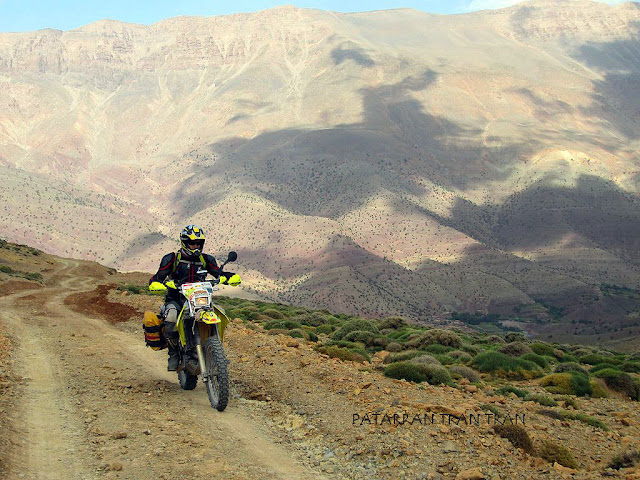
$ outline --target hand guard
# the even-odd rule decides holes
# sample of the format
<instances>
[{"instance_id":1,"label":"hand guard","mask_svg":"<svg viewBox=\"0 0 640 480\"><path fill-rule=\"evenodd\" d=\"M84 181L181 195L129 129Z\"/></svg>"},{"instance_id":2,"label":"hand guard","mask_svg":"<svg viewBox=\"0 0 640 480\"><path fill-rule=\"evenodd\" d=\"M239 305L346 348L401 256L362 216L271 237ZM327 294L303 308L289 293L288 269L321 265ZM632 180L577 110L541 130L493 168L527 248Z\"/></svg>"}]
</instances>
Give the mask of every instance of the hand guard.
<instances>
[{"instance_id":1,"label":"hand guard","mask_svg":"<svg viewBox=\"0 0 640 480\"><path fill-rule=\"evenodd\" d=\"M221 284L233 286L237 286L241 284L241 278L239 275L235 274L226 273L226 274L220 276L219 279ZM227 275L231 275L228 279Z\"/></svg>"}]
</instances>

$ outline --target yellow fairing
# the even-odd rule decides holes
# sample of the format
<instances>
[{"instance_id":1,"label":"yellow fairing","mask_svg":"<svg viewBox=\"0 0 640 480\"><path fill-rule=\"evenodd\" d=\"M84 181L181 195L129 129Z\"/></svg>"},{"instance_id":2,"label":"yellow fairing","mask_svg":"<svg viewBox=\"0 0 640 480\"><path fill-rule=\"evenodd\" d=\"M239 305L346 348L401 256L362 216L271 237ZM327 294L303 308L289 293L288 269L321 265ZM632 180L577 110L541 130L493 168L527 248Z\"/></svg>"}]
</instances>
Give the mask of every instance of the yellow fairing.
<instances>
[{"instance_id":1,"label":"yellow fairing","mask_svg":"<svg viewBox=\"0 0 640 480\"><path fill-rule=\"evenodd\" d=\"M188 310L188 306L187 303L185 303L179 315L178 314L178 319L176 324L176 328L178 331L181 345L186 346L187 342L186 341L186 337L184 329L184 318L185 310Z\"/></svg>"},{"instance_id":2,"label":"yellow fairing","mask_svg":"<svg viewBox=\"0 0 640 480\"><path fill-rule=\"evenodd\" d=\"M219 332L221 341L225 340L224 339L224 334L227 324L228 326L229 320L226 314L222 308L216 305L214 305L214 309L216 313L220 320L218 327Z\"/></svg>"}]
</instances>

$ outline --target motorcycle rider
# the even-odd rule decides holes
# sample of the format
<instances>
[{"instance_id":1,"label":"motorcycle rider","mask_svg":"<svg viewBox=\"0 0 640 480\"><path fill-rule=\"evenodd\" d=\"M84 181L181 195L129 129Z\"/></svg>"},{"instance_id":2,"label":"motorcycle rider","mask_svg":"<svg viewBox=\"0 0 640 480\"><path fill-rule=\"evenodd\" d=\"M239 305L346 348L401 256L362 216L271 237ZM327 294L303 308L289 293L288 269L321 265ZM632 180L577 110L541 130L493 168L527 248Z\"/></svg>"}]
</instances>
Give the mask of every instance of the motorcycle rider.
<instances>
[{"instance_id":1,"label":"motorcycle rider","mask_svg":"<svg viewBox=\"0 0 640 480\"><path fill-rule=\"evenodd\" d=\"M180 243L181 247L179 251L166 254L162 259L157 273L150 278L149 285L153 282L163 282L167 279L173 280L177 285L188 283L205 281L207 272L217 278L221 278L223 284L235 274L227 272L222 272L213 256L203 253L203 249L206 238L203 230L198 225L186 225L180 235ZM162 309L165 325L165 333L168 349L168 371L176 371L180 360L178 347L179 335L175 328L178 317L178 313L182 310L185 300L176 289L169 288L165 298L165 303Z\"/></svg>"}]
</instances>

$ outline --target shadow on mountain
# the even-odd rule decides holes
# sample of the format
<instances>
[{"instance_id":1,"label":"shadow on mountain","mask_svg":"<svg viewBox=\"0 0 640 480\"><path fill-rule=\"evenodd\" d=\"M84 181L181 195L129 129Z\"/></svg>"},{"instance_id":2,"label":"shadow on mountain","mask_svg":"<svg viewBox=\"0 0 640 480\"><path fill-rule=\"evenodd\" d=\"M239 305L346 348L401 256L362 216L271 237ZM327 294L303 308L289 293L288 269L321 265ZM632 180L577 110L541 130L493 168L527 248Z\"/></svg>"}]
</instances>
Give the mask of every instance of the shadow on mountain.
<instances>
[{"instance_id":1,"label":"shadow on mountain","mask_svg":"<svg viewBox=\"0 0 640 480\"><path fill-rule=\"evenodd\" d=\"M363 49L354 44L351 48L345 48L341 45L335 48L331 52L331 57L335 65L339 65L344 62L350 60L363 67L369 68L375 66L375 61L372 60L370 56L365 53Z\"/></svg>"},{"instance_id":2,"label":"shadow on mountain","mask_svg":"<svg viewBox=\"0 0 640 480\"><path fill-rule=\"evenodd\" d=\"M636 38L605 43L591 43L580 47L573 57L590 67L603 72L605 80L594 82L593 105L583 110L586 114L607 120L614 129L630 139L636 139L640 138L640 77L640 23L636 22L630 27L630 32Z\"/></svg>"},{"instance_id":3,"label":"shadow on mountain","mask_svg":"<svg viewBox=\"0 0 640 480\"><path fill-rule=\"evenodd\" d=\"M336 218L361 206L381 192L388 191L401 195L425 193L419 181L425 179L450 189L465 189L490 181L502 180L510 176L514 159L525 153L531 153L537 149L535 142L497 147L484 147L479 130L468 128L427 112L421 103L414 98L414 94L429 88L437 79L437 73L427 69L420 75L407 77L397 83L376 88L362 89L363 122L324 129L288 129L263 133L252 139L232 138L210 145L208 159L193 166L193 175L177 189L174 201L179 207L181 216L185 216L214 204L231 183L255 193L297 214Z\"/></svg>"},{"instance_id":4,"label":"shadow on mountain","mask_svg":"<svg viewBox=\"0 0 640 480\"><path fill-rule=\"evenodd\" d=\"M561 242L569 234L575 233L588 240L593 248L599 248L636 265L640 265L640 202L637 196L626 192L610 181L593 175L580 175L572 188L550 184L548 179L541 180L525 190L512 195L500 206L481 207L462 199L458 199L449 217L444 217L428 212L423 212L441 223L460 231L486 245L505 250L529 250Z\"/></svg>"},{"instance_id":5,"label":"shadow on mountain","mask_svg":"<svg viewBox=\"0 0 640 480\"><path fill-rule=\"evenodd\" d=\"M576 233L592 242L593 246L607 251L636 265L640 265L640 203L637 197L622 190L612 182L593 175L583 175L578 178L574 187L562 187L548 185L541 181L524 191L511 196L507 201L496 210L492 236L505 250L530 249L559 242L568 234Z\"/></svg>"}]
</instances>

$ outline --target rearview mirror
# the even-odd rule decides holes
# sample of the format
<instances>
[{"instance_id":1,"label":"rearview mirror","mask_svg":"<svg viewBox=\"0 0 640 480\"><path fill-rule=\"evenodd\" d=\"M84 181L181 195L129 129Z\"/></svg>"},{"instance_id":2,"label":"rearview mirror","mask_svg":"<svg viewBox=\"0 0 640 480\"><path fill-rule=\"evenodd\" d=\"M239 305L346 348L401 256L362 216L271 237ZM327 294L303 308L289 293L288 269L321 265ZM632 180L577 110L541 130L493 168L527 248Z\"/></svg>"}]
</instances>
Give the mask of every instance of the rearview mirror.
<instances>
[{"instance_id":1,"label":"rearview mirror","mask_svg":"<svg viewBox=\"0 0 640 480\"><path fill-rule=\"evenodd\" d=\"M232 252L229 252L227 260L225 263L230 262L235 262L237 259L237 253L234 251L230 251Z\"/></svg>"}]
</instances>

